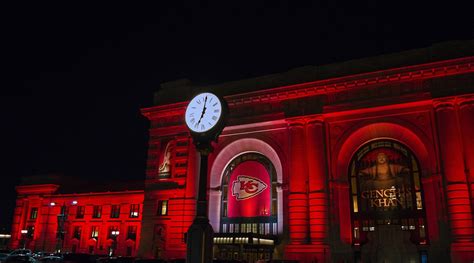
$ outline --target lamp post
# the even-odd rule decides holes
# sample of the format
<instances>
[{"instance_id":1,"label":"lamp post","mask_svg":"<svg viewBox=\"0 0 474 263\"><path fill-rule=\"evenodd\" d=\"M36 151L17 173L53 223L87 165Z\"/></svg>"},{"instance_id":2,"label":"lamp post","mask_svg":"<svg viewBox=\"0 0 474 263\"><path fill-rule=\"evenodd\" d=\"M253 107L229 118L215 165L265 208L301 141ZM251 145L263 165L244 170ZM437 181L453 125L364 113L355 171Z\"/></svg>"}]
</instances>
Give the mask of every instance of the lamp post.
<instances>
[{"instance_id":1,"label":"lamp post","mask_svg":"<svg viewBox=\"0 0 474 263\"><path fill-rule=\"evenodd\" d=\"M26 239L28 232L28 230L24 229L21 230L22 242L22 248L25 249L26 247Z\"/></svg>"},{"instance_id":2,"label":"lamp post","mask_svg":"<svg viewBox=\"0 0 474 263\"><path fill-rule=\"evenodd\" d=\"M119 234L119 230L113 230L112 229L111 234L113 241L112 248L110 252L110 256L113 256L115 253L115 251L117 247L117 238Z\"/></svg>"}]
</instances>

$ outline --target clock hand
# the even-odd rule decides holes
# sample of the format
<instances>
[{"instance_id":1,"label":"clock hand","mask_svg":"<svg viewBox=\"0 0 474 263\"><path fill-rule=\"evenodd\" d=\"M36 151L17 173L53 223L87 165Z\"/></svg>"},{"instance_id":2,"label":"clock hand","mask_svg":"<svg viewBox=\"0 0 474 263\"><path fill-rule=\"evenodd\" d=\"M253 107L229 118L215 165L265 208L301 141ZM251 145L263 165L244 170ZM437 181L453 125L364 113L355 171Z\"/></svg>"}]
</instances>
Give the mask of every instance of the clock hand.
<instances>
[{"instance_id":1,"label":"clock hand","mask_svg":"<svg viewBox=\"0 0 474 263\"><path fill-rule=\"evenodd\" d=\"M206 109L207 95L205 98L204 105L202 113L198 122L198 124L200 123L206 111Z\"/></svg>"}]
</instances>

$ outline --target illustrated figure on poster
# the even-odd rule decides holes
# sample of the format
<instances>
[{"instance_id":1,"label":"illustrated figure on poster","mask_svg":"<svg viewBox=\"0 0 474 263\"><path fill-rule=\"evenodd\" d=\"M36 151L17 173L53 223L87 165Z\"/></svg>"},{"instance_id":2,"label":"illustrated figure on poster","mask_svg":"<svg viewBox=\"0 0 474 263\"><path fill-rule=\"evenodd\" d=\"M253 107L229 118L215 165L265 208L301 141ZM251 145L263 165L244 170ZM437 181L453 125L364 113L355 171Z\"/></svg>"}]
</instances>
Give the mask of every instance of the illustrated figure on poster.
<instances>
[{"instance_id":1,"label":"illustrated figure on poster","mask_svg":"<svg viewBox=\"0 0 474 263\"><path fill-rule=\"evenodd\" d=\"M368 168L359 171L359 176L365 179L364 185L366 189L380 189L389 188L393 186L401 186L403 183L409 172L408 167L401 165L397 164L393 164L389 162L388 157L384 152L379 152L376 157L376 164Z\"/></svg>"},{"instance_id":2,"label":"illustrated figure on poster","mask_svg":"<svg viewBox=\"0 0 474 263\"><path fill-rule=\"evenodd\" d=\"M168 142L168 143L163 154L164 154L164 156L162 162L159 167L159 172L160 174L169 173L170 171L170 159L171 155L170 142Z\"/></svg>"}]
</instances>

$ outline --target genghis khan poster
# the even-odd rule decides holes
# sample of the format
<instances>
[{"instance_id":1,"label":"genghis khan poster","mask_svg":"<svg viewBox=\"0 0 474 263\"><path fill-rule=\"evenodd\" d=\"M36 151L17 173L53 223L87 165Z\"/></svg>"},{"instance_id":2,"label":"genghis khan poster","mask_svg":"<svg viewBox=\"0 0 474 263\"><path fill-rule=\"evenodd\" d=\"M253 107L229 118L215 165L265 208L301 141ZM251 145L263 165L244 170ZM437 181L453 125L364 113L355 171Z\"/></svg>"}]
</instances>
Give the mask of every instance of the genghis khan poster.
<instances>
[{"instance_id":1,"label":"genghis khan poster","mask_svg":"<svg viewBox=\"0 0 474 263\"><path fill-rule=\"evenodd\" d=\"M379 140L367 144L360 148L355 155L351 165L351 190L353 198L353 212L375 214L390 219L400 218L401 213L392 213L398 211L422 209L421 193L418 166L416 159L406 147L398 142L386 140Z\"/></svg>"}]
</instances>

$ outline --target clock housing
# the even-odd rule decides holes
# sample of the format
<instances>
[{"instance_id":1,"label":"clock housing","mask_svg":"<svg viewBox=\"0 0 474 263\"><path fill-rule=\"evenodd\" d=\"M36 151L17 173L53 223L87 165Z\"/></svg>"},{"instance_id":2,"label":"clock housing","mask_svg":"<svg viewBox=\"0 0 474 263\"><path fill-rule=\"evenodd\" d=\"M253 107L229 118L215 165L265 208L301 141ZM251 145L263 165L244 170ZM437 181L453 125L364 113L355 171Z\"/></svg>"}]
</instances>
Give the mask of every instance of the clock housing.
<instances>
[{"instance_id":1,"label":"clock housing","mask_svg":"<svg viewBox=\"0 0 474 263\"><path fill-rule=\"evenodd\" d=\"M206 141L216 140L225 125L225 119L228 109L227 105L223 99L212 93L204 92L193 97L186 108L185 119L186 124L195 140L203 142Z\"/></svg>"}]
</instances>

